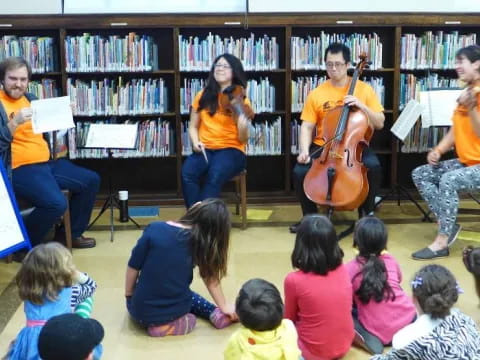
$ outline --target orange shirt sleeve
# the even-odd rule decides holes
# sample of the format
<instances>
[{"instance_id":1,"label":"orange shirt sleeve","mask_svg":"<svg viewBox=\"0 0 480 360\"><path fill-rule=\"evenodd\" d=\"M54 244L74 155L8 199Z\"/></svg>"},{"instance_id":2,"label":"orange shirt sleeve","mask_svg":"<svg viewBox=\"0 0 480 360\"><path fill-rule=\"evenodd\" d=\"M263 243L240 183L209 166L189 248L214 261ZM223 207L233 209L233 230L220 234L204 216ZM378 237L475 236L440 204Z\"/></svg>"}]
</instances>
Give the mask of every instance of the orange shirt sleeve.
<instances>
[{"instance_id":1,"label":"orange shirt sleeve","mask_svg":"<svg viewBox=\"0 0 480 360\"><path fill-rule=\"evenodd\" d=\"M365 104L368 108L374 112L383 112L384 110L383 106L382 106L378 97L373 88L368 84L365 85L367 85L365 89L366 93L366 104Z\"/></svg>"},{"instance_id":2,"label":"orange shirt sleeve","mask_svg":"<svg viewBox=\"0 0 480 360\"><path fill-rule=\"evenodd\" d=\"M198 111L199 106L199 102L202 94L203 92L203 90L202 90L198 92L194 98L193 103L192 101L192 106L193 110Z\"/></svg>"},{"instance_id":3,"label":"orange shirt sleeve","mask_svg":"<svg viewBox=\"0 0 480 360\"><path fill-rule=\"evenodd\" d=\"M317 114L314 97L313 95L313 91L311 91L308 95L306 100L300 117L302 121L304 121L315 124L317 123Z\"/></svg>"}]
</instances>

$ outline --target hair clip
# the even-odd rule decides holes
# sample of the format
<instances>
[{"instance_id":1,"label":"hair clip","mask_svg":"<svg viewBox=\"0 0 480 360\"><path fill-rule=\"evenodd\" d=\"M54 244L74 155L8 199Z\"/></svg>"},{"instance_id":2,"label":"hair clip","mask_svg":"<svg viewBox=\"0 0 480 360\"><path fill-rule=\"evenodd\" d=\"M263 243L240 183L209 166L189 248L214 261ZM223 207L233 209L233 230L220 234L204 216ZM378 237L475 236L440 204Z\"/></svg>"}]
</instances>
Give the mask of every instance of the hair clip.
<instances>
[{"instance_id":1,"label":"hair clip","mask_svg":"<svg viewBox=\"0 0 480 360\"><path fill-rule=\"evenodd\" d=\"M416 276L414 280L411 281L411 285L413 289L415 289L423 284L423 279L421 277L417 276Z\"/></svg>"},{"instance_id":2,"label":"hair clip","mask_svg":"<svg viewBox=\"0 0 480 360\"><path fill-rule=\"evenodd\" d=\"M463 294L464 292L464 291L457 282L456 285L456 289L458 294Z\"/></svg>"}]
</instances>

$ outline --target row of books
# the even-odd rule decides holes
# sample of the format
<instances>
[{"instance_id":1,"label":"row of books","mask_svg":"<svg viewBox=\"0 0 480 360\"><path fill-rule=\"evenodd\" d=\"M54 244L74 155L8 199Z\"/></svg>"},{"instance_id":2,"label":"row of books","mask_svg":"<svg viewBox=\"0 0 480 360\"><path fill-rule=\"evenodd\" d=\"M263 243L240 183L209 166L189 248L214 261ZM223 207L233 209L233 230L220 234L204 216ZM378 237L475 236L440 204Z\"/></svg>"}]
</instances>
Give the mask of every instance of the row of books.
<instances>
[{"instance_id":1,"label":"row of books","mask_svg":"<svg viewBox=\"0 0 480 360\"><path fill-rule=\"evenodd\" d=\"M180 108L181 114L189 114L191 106L196 95L200 91L204 88L206 83L204 79L198 79L195 78L191 79L184 79L183 86L180 90Z\"/></svg>"},{"instance_id":2,"label":"row of books","mask_svg":"<svg viewBox=\"0 0 480 360\"><path fill-rule=\"evenodd\" d=\"M282 124L281 117L277 117L275 120L271 121L266 120L262 122L252 122L249 126L249 136L246 148L247 155L282 155Z\"/></svg>"},{"instance_id":3,"label":"row of books","mask_svg":"<svg viewBox=\"0 0 480 360\"><path fill-rule=\"evenodd\" d=\"M58 71L58 55L55 44L55 40L51 37L21 36L9 35L0 36L0 61L12 56L23 57L30 64L33 73L42 73Z\"/></svg>"},{"instance_id":4,"label":"row of books","mask_svg":"<svg viewBox=\"0 0 480 360\"><path fill-rule=\"evenodd\" d=\"M443 77L436 73L432 73L427 76L418 77L413 74L402 73L400 76L400 109L403 109L410 99L415 99L419 102L420 92L438 88L454 88L460 86L458 79L454 78Z\"/></svg>"},{"instance_id":5,"label":"row of books","mask_svg":"<svg viewBox=\"0 0 480 360\"><path fill-rule=\"evenodd\" d=\"M129 123L138 124L138 130L135 150L112 150L112 157L117 158L134 158L157 157L165 157L175 154L175 137L171 122L158 119L145 120L140 122L127 120L125 123ZM108 153L106 149L88 149L84 148L87 139L90 122L77 122L75 128L69 130L68 136L69 146L69 156L71 159L84 158L108 158ZM105 122L99 121L96 123L116 123L115 119L111 119Z\"/></svg>"},{"instance_id":6,"label":"row of books","mask_svg":"<svg viewBox=\"0 0 480 360\"><path fill-rule=\"evenodd\" d=\"M265 78L261 78L258 81L254 79L248 81L247 86L246 93L247 97L251 102L254 113L270 112L274 112L276 108L275 105L275 88L270 82L269 78L267 77Z\"/></svg>"},{"instance_id":7,"label":"row of books","mask_svg":"<svg viewBox=\"0 0 480 360\"><path fill-rule=\"evenodd\" d=\"M158 69L158 48L153 37L145 35L138 35L131 31L128 35L123 36L117 35L103 36L87 33L77 36L67 36L64 42L65 50L66 72L117 72L140 71L150 71Z\"/></svg>"},{"instance_id":8,"label":"row of books","mask_svg":"<svg viewBox=\"0 0 480 360\"><path fill-rule=\"evenodd\" d=\"M252 79L247 82L246 96L251 101L252 107L255 113L270 112L275 112L275 87L270 82L269 78L265 77L258 80ZM182 114L188 114L190 111L190 107L197 93L204 88L206 82L202 79L184 79L183 87L180 90L180 108Z\"/></svg>"},{"instance_id":9,"label":"row of books","mask_svg":"<svg viewBox=\"0 0 480 360\"><path fill-rule=\"evenodd\" d=\"M27 90L30 93L34 94L37 98L42 99L56 97L61 96L61 91L57 84L56 80L52 79L44 78L39 81L33 80L29 82Z\"/></svg>"},{"instance_id":10,"label":"row of books","mask_svg":"<svg viewBox=\"0 0 480 360\"><path fill-rule=\"evenodd\" d=\"M305 101L309 93L319 85L327 80L326 76L319 76L315 75L310 77L299 77L291 81L292 89L292 112L302 112ZM382 77L365 77L361 80L371 85L379 99L382 105L384 105L385 95L385 89L384 82Z\"/></svg>"},{"instance_id":11,"label":"row of books","mask_svg":"<svg viewBox=\"0 0 480 360\"><path fill-rule=\"evenodd\" d=\"M290 132L291 138L290 136L291 146L291 154L296 155L298 155L300 151L300 142L299 144L300 133L301 121L294 118L291 122Z\"/></svg>"},{"instance_id":12,"label":"row of books","mask_svg":"<svg viewBox=\"0 0 480 360\"><path fill-rule=\"evenodd\" d=\"M293 70L326 70L324 58L326 48L333 42L339 42L343 43L349 47L351 51L351 63L358 62L361 53L366 53L368 60L371 62L370 69L374 70L383 68L383 45L377 33L365 34L358 33L350 34L326 33L322 31L319 36L308 36L304 38L293 36L291 39L291 65Z\"/></svg>"},{"instance_id":13,"label":"row of books","mask_svg":"<svg viewBox=\"0 0 480 360\"><path fill-rule=\"evenodd\" d=\"M449 127L436 127L422 128L421 124L421 120L418 120L406 138L404 142L401 147L401 152L406 153L417 153L426 152L430 149L437 145L441 139L445 136L449 129Z\"/></svg>"},{"instance_id":14,"label":"row of books","mask_svg":"<svg viewBox=\"0 0 480 360\"><path fill-rule=\"evenodd\" d=\"M92 80L87 82L77 79L67 78L67 93L75 104L74 115L87 116L114 115L129 115L152 114L159 114L167 112L168 100L167 88L165 82L162 78L154 79L132 79L124 83L121 76L117 80L105 78L103 81Z\"/></svg>"},{"instance_id":15,"label":"row of books","mask_svg":"<svg viewBox=\"0 0 480 360\"><path fill-rule=\"evenodd\" d=\"M191 36L187 38L179 34L179 62L181 71L209 71L216 57L225 53L229 53L234 55L241 60L245 70L273 70L279 68L279 46L275 36L270 37L266 35L256 39L253 33L247 38L235 38L233 37L223 38L219 35L210 34L204 39Z\"/></svg>"},{"instance_id":16,"label":"row of books","mask_svg":"<svg viewBox=\"0 0 480 360\"><path fill-rule=\"evenodd\" d=\"M442 31L438 31L434 33L432 31L428 31L419 37L415 34L406 34L401 37L401 69L453 69L455 66L455 54L459 49L467 46L476 44L476 34L474 33L460 35L458 31L453 31L449 33Z\"/></svg>"},{"instance_id":17,"label":"row of books","mask_svg":"<svg viewBox=\"0 0 480 360\"><path fill-rule=\"evenodd\" d=\"M282 154L282 122L281 117L277 117L275 120L271 121L266 120L262 122L252 122L249 127L249 137L246 148L247 155L255 156L262 155L278 155ZM188 132L189 121L184 121L181 125L181 129L182 133L181 137L182 145L182 155L190 155L192 152L192 147L190 138Z\"/></svg>"}]
</instances>

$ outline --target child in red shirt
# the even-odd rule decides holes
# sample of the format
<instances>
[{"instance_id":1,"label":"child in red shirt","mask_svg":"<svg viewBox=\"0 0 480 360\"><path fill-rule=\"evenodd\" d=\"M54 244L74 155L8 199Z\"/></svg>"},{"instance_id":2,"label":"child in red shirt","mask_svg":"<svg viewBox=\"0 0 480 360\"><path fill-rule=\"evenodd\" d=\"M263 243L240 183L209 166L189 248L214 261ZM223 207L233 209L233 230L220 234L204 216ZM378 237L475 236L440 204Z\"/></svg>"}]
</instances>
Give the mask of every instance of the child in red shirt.
<instances>
[{"instance_id":1,"label":"child in red shirt","mask_svg":"<svg viewBox=\"0 0 480 360\"><path fill-rule=\"evenodd\" d=\"M349 351L354 335L354 328L351 314L352 308L352 287L348 273L342 262L343 252L339 246L335 229L328 218L318 215L308 215L303 218L297 232L295 247L291 257L293 267L299 269L288 274L284 281L285 301L285 318L292 320L296 326L299 338L299 346L305 360L318 360L337 359L343 356Z\"/></svg>"}]
</instances>

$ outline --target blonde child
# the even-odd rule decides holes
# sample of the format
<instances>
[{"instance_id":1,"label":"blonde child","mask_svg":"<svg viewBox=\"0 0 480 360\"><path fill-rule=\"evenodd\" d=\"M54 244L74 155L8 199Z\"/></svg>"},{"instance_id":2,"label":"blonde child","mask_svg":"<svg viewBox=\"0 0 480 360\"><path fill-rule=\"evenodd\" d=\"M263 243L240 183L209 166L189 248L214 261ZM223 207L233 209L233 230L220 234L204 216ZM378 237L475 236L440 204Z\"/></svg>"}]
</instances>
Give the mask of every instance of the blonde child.
<instances>
[{"instance_id":1,"label":"blonde child","mask_svg":"<svg viewBox=\"0 0 480 360\"><path fill-rule=\"evenodd\" d=\"M55 242L37 245L26 255L21 268L16 276L16 282L19 289L19 296L24 302L24 308L27 322L25 326L11 345L6 358L12 360L40 360L38 353L38 340L41 329L50 318L57 315L74 312L77 307L82 303L82 316L87 315L84 302L94 294L97 284L86 274L79 272L74 266L70 252L62 245ZM95 351L95 360L101 356L102 349L100 344Z\"/></svg>"}]
</instances>

